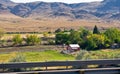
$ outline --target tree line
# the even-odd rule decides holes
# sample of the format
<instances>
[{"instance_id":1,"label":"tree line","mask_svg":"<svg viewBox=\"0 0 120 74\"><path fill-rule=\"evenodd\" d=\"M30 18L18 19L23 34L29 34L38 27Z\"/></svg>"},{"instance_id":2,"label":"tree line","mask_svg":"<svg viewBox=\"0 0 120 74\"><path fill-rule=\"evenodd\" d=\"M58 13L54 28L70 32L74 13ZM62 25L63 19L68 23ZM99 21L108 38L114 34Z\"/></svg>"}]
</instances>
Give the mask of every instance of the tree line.
<instances>
[{"instance_id":1,"label":"tree line","mask_svg":"<svg viewBox=\"0 0 120 74\"><path fill-rule=\"evenodd\" d=\"M61 44L59 45L64 44L68 44L66 45L71 44L78 44L80 45L82 49L91 50L102 49L109 48L115 43L119 44L120 46L120 30L116 28L109 28L104 31L105 32L100 32L97 27L96 25L93 30L93 31L88 30L84 28L80 28L79 30L76 31L74 30L67 31L69 32L60 31L56 33L55 42L57 44Z\"/></svg>"},{"instance_id":2,"label":"tree line","mask_svg":"<svg viewBox=\"0 0 120 74\"><path fill-rule=\"evenodd\" d=\"M116 28L109 28L104 31L99 32L101 31L99 31L97 26L95 26L93 30L94 31L87 30L89 29L81 28L80 29L76 31L77 30L72 29L68 31L67 30L63 31L61 29L57 29L55 32L55 41L52 39L48 39L48 44L51 45L51 44L54 45L52 44L60 45L67 44L65 45L72 44L79 44L82 49L90 50L94 50L99 49L109 48L115 43L119 45L120 47L120 30ZM35 34L26 36L26 38L22 38L20 34L13 36L13 38L9 41L13 41L11 42L12 44L12 46L30 45L34 45L41 44L42 41L41 38L36 35ZM0 30L0 46L4 46L5 43L6 45L6 41L1 39L3 36L5 32L2 30ZM46 33L43 34L45 38L47 35ZM8 40L7 43L9 42Z\"/></svg>"},{"instance_id":3,"label":"tree line","mask_svg":"<svg viewBox=\"0 0 120 74\"><path fill-rule=\"evenodd\" d=\"M24 39L23 37L22 38L20 34L14 35L13 38L10 39L9 41L7 40L7 41L6 40L0 40L0 45L1 45L1 47L4 47L4 46L11 46L12 45L12 46L24 46L25 45L29 46L29 45L38 45L38 44L41 44L41 38L36 35L28 35ZM8 44L10 42L10 44ZM7 43L6 43L7 42ZM8 44L8 45L7 44Z\"/></svg>"}]
</instances>

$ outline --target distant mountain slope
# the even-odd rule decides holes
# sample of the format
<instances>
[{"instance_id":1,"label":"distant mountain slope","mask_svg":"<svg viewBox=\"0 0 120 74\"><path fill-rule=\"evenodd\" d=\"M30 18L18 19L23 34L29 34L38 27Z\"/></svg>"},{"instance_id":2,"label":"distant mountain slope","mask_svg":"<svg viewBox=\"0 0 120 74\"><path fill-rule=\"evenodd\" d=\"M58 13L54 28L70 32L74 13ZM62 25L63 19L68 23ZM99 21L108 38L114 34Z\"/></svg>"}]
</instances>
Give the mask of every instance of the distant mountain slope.
<instances>
[{"instance_id":1,"label":"distant mountain slope","mask_svg":"<svg viewBox=\"0 0 120 74\"><path fill-rule=\"evenodd\" d=\"M0 0L0 4L2 4L8 6L15 6L17 4L9 0Z\"/></svg>"},{"instance_id":2,"label":"distant mountain slope","mask_svg":"<svg viewBox=\"0 0 120 74\"><path fill-rule=\"evenodd\" d=\"M91 20L96 19L106 19L119 20L120 16L119 18L120 10L120 0L105 0L101 2L84 3L69 4L56 2L50 3L44 2L40 2L24 3L19 3L17 4L9 0L0 0L0 12L8 12L21 17L26 17L43 18L56 18L61 17L75 19L93 19Z\"/></svg>"},{"instance_id":3,"label":"distant mountain slope","mask_svg":"<svg viewBox=\"0 0 120 74\"><path fill-rule=\"evenodd\" d=\"M98 8L98 11L102 12L106 13L104 12L109 13L120 13L120 0L103 0L105 1L101 2L101 4Z\"/></svg>"}]
</instances>

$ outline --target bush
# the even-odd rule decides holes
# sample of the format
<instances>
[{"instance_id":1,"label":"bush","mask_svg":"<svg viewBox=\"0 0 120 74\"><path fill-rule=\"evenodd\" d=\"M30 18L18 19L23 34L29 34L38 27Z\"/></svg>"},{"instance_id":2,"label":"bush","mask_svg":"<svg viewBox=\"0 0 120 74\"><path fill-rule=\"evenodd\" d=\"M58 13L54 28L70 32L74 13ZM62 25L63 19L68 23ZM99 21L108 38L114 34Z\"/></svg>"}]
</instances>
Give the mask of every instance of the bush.
<instances>
[{"instance_id":1,"label":"bush","mask_svg":"<svg viewBox=\"0 0 120 74\"><path fill-rule=\"evenodd\" d=\"M25 40L28 46L29 45L33 45L40 44L41 43L41 39L36 35L28 35L26 39Z\"/></svg>"},{"instance_id":2,"label":"bush","mask_svg":"<svg viewBox=\"0 0 120 74\"><path fill-rule=\"evenodd\" d=\"M3 47L6 45L6 40L0 40L0 46Z\"/></svg>"},{"instance_id":3,"label":"bush","mask_svg":"<svg viewBox=\"0 0 120 74\"><path fill-rule=\"evenodd\" d=\"M26 62L25 56L21 55L23 54L19 54L13 58L8 61L10 62Z\"/></svg>"},{"instance_id":4,"label":"bush","mask_svg":"<svg viewBox=\"0 0 120 74\"><path fill-rule=\"evenodd\" d=\"M21 45L23 40L20 35L15 35L12 40L13 41L13 45Z\"/></svg>"},{"instance_id":5,"label":"bush","mask_svg":"<svg viewBox=\"0 0 120 74\"><path fill-rule=\"evenodd\" d=\"M9 60L9 62L13 63L22 62L26 62L26 60L25 56L21 55L23 54L18 54L17 56ZM17 68L15 69L10 69L10 71L16 71L14 72L23 71L26 69L22 68Z\"/></svg>"},{"instance_id":6,"label":"bush","mask_svg":"<svg viewBox=\"0 0 120 74\"><path fill-rule=\"evenodd\" d=\"M55 43L55 41L50 39L48 41L49 46L50 45L54 45Z\"/></svg>"},{"instance_id":7,"label":"bush","mask_svg":"<svg viewBox=\"0 0 120 74\"><path fill-rule=\"evenodd\" d=\"M83 60L83 56L89 52L85 50L80 50L79 54L77 55L76 60Z\"/></svg>"}]
</instances>

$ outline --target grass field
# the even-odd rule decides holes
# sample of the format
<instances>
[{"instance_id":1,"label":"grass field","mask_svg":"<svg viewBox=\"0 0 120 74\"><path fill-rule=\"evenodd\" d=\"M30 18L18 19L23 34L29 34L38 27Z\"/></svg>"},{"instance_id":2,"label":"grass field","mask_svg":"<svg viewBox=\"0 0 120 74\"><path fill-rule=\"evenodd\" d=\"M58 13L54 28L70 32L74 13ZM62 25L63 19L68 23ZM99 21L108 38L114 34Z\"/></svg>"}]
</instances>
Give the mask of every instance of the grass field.
<instances>
[{"instance_id":1,"label":"grass field","mask_svg":"<svg viewBox=\"0 0 120 74\"><path fill-rule=\"evenodd\" d=\"M39 51L27 52L21 52L23 53L16 52L8 53L0 54L0 63L4 63L9 61L9 60L17 55L22 54L24 56L25 56L27 62L36 62L49 61L61 61L65 60L63 61L70 60L75 60L75 57L71 55L63 54L62 54L59 52L55 50L46 50L44 51L43 51L39 52L41 51L37 52Z\"/></svg>"},{"instance_id":2,"label":"grass field","mask_svg":"<svg viewBox=\"0 0 120 74\"><path fill-rule=\"evenodd\" d=\"M76 58L76 59L81 60L85 60L94 59L92 60L101 59L120 59L120 49L100 49L102 50L92 51L81 51L77 57ZM81 56L82 56L82 57L81 58Z\"/></svg>"},{"instance_id":3,"label":"grass field","mask_svg":"<svg viewBox=\"0 0 120 74\"><path fill-rule=\"evenodd\" d=\"M61 54L59 50L49 50L37 51L39 50L31 51L27 50L24 52L8 52L4 53L6 52L0 54L0 63L6 63L11 59L20 54L23 54L21 55L25 56L27 62L37 62L52 61L62 61L71 60L75 60L76 58L76 57L72 55L65 54ZM87 53L83 55L83 54L79 56L80 57L82 57L81 61L82 60L93 59L120 59L120 49L116 49L114 50L110 49L106 49L106 50L89 51L86 51L89 53ZM82 51L81 49L80 53ZM77 58L79 59L78 57Z\"/></svg>"},{"instance_id":4,"label":"grass field","mask_svg":"<svg viewBox=\"0 0 120 74\"><path fill-rule=\"evenodd\" d=\"M60 53L56 51L51 50L47 50L43 52L25 52L24 55L25 55L28 62L32 62L41 61L60 61L65 60L63 61L70 60L75 60L75 57L71 55L63 54ZM34 59L33 60L33 58L34 58Z\"/></svg>"}]
</instances>

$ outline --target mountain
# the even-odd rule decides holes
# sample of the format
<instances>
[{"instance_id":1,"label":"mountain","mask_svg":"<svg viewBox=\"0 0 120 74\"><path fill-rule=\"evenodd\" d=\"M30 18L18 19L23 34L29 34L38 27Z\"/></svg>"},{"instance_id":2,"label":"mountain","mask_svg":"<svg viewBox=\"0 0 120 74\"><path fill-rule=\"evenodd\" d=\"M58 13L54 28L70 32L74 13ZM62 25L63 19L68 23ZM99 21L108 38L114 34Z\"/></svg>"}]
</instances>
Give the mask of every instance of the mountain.
<instances>
[{"instance_id":1,"label":"mountain","mask_svg":"<svg viewBox=\"0 0 120 74\"><path fill-rule=\"evenodd\" d=\"M73 19L89 19L93 20L100 19L104 19L104 20L106 19L119 20L120 12L120 0L105 0L101 2L82 3L70 4L63 3L57 2L53 2L49 3L45 2L39 2L23 3L15 3L9 0L0 0L0 12L8 12L15 15L22 17L26 17L27 19L27 17L38 18L57 18L61 17Z\"/></svg>"},{"instance_id":2,"label":"mountain","mask_svg":"<svg viewBox=\"0 0 120 74\"><path fill-rule=\"evenodd\" d=\"M17 4L9 0L0 0L0 4L2 4L8 6L15 6Z\"/></svg>"},{"instance_id":3,"label":"mountain","mask_svg":"<svg viewBox=\"0 0 120 74\"><path fill-rule=\"evenodd\" d=\"M79 29L79 27L83 27L87 28L91 30L94 26L95 25L99 26L100 31L101 30L105 30L107 28L111 27L115 27L120 28L120 21L119 23L120 17L120 0L106 0L99 2L81 3L69 4L58 2L53 2L49 3L47 2L43 2L37 1L39 2L23 3L15 3L9 0L0 0L0 28L2 28L6 30L4 31L11 32L43 32L54 31L58 28L61 28L62 30Z\"/></svg>"},{"instance_id":4,"label":"mountain","mask_svg":"<svg viewBox=\"0 0 120 74\"><path fill-rule=\"evenodd\" d=\"M120 11L120 0L104 0L101 4L98 9L98 11L102 12L111 13L119 13Z\"/></svg>"},{"instance_id":5,"label":"mountain","mask_svg":"<svg viewBox=\"0 0 120 74\"><path fill-rule=\"evenodd\" d=\"M11 11L12 8L17 5L17 4L9 0L0 0L0 14L12 14Z\"/></svg>"}]
</instances>

